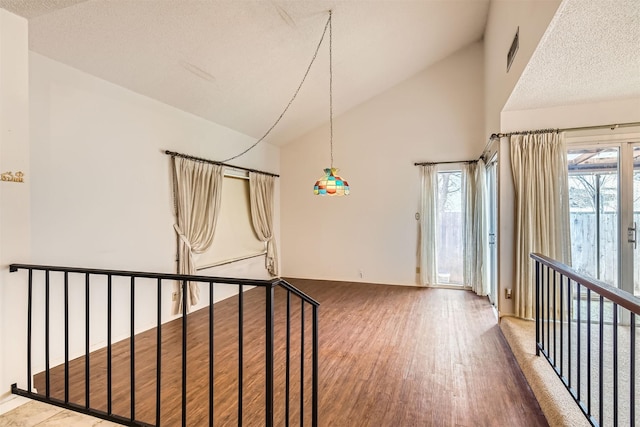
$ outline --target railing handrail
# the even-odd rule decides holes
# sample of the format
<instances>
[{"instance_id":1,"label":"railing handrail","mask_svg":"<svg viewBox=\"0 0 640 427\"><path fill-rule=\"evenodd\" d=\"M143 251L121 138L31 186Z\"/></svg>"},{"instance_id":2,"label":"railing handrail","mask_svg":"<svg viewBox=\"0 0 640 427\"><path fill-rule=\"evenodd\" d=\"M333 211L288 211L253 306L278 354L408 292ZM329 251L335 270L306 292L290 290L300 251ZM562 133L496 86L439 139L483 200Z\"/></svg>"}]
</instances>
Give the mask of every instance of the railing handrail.
<instances>
[{"instance_id":1,"label":"railing handrail","mask_svg":"<svg viewBox=\"0 0 640 427\"><path fill-rule=\"evenodd\" d=\"M614 303L636 314L640 315L640 299L632 294L606 283L580 273L567 265L540 254L531 252L530 257L535 260L547 266L591 290L607 298Z\"/></svg>"},{"instance_id":2,"label":"railing handrail","mask_svg":"<svg viewBox=\"0 0 640 427\"><path fill-rule=\"evenodd\" d=\"M298 289L287 281L283 279L277 279L275 285L279 285L288 290L306 302L310 304L315 307L319 307L320 303L315 300L311 297Z\"/></svg>"},{"instance_id":3,"label":"railing handrail","mask_svg":"<svg viewBox=\"0 0 640 427\"><path fill-rule=\"evenodd\" d=\"M211 282L225 284L232 284L254 286L274 286L281 278L275 278L267 280L261 279L247 279L197 275L188 275L173 273L158 273L134 271L71 267L38 265L28 264L10 264L10 272L15 272L20 269L27 270L49 271L73 273L80 273L98 275L106 275L128 277L182 281Z\"/></svg>"},{"instance_id":4,"label":"railing handrail","mask_svg":"<svg viewBox=\"0 0 640 427\"><path fill-rule=\"evenodd\" d=\"M172 273L158 273L134 271L71 267L38 265L30 264L10 264L10 272L15 272L21 269L26 270L49 271L85 274L141 278L184 281L193 281L210 283L243 285L252 286L273 286L280 285L295 294L307 303L317 307L321 304L285 280L279 277L268 279L248 279L195 275L188 275Z\"/></svg>"}]
</instances>

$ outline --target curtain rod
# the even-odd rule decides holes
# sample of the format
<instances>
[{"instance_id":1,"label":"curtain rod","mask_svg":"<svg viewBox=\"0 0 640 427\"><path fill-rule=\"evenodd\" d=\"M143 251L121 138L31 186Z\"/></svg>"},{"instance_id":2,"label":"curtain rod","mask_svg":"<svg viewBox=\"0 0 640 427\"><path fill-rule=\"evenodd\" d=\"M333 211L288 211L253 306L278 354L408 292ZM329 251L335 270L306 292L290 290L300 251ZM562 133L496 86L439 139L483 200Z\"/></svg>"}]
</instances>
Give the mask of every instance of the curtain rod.
<instances>
[{"instance_id":1,"label":"curtain rod","mask_svg":"<svg viewBox=\"0 0 640 427\"><path fill-rule=\"evenodd\" d=\"M164 153L173 157L178 157L196 161L218 165L219 165L235 169L258 173L279 178L280 177L278 174L247 168L232 165L222 162L206 159L166 150Z\"/></svg>"},{"instance_id":2,"label":"curtain rod","mask_svg":"<svg viewBox=\"0 0 640 427\"><path fill-rule=\"evenodd\" d=\"M418 162L414 163L414 166L430 165L445 164L467 163L475 163L479 160L463 160L461 161L454 161L434 162Z\"/></svg>"},{"instance_id":3,"label":"curtain rod","mask_svg":"<svg viewBox=\"0 0 640 427\"><path fill-rule=\"evenodd\" d=\"M535 130L519 131L504 133L492 134L490 139L493 139L505 137L509 137L513 135L518 135L535 134L551 132L562 132L583 130L587 130L604 129L608 128L613 131L618 128L640 126L640 122L632 122L628 123L614 124L605 125L601 125L578 127L555 129L543 129Z\"/></svg>"}]
</instances>

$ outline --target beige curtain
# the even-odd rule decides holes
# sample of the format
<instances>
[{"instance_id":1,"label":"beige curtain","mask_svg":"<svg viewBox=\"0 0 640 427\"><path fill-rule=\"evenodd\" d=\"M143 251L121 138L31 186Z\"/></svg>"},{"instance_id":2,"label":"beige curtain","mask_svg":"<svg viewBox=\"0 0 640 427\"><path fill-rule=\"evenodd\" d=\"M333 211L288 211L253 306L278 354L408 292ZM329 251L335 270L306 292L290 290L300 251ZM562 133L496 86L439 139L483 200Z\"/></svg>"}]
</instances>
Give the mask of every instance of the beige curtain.
<instances>
[{"instance_id":1,"label":"beige curtain","mask_svg":"<svg viewBox=\"0 0 640 427\"><path fill-rule=\"evenodd\" d=\"M218 214L220 210L224 170L222 166L177 157L173 157L174 195L177 221L174 227L178 237L178 274L195 274L196 270L193 255L202 253L210 247L213 239ZM199 285L195 283L188 283L188 292L182 291L181 297L186 299L187 310L199 302Z\"/></svg>"},{"instance_id":2,"label":"beige curtain","mask_svg":"<svg viewBox=\"0 0 640 427\"><path fill-rule=\"evenodd\" d=\"M486 170L484 162L481 158L478 162L464 165L462 169L464 226L464 283L470 286L476 294L483 296L488 295L487 264L487 253L485 249L488 245L488 222L486 202L487 198L486 179Z\"/></svg>"},{"instance_id":3,"label":"beige curtain","mask_svg":"<svg viewBox=\"0 0 640 427\"><path fill-rule=\"evenodd\" d=\"M250 194L251 214L253 226L257 236L260 240L266 243L267 248L266 261L266 270L273 276L278 276L278 265L277 250L274 235L274 203L275 177L259 173L250 172L249 176L250 180Z\"/></svg>"},{"instance_id":4,"label":"beige curtain","mask_svg":"<svg viewBox=\"0 0 640 427\"><path fill-rule=\"evenodd\" d=\"M463 283L468 286L473 286L476 278L475 275L476 271L475 267L476 255L475 234L476 230L474 222L474 204L475 184L474 180L475 170L475 163L462 164L461 171L461 177L463 228L462 232L463 244Z\"/></svg>"},{"instance_id":5,"label":"beige curtain","mask_svg":"<svg viewBox=\"0 0 640 427\"><path fill-rule=\"evenodd\" d=\"M420 210L420 241L419 248L420 270L420 281L422 285L431 285L436 284L436 266L437 206L437 173L435 165L420 165L421 187Z\"/></svg>"},{"instance_id":6,"label":"beige curtain","mask_svg":"<svg viewBox=\"0 0 640 427\"><path fill-rule=\"evenodd\" d=\"M515 264L514 303L516 316L529 319L535 316L535 293L534 270L529 256L531 252L536 252L570 265L569 207L568 192L568 176L566 148L561 134L554 132L538 134L511 136L511 160L515 191L514 207L515 211Z\"/></svg>"}]
</instances>

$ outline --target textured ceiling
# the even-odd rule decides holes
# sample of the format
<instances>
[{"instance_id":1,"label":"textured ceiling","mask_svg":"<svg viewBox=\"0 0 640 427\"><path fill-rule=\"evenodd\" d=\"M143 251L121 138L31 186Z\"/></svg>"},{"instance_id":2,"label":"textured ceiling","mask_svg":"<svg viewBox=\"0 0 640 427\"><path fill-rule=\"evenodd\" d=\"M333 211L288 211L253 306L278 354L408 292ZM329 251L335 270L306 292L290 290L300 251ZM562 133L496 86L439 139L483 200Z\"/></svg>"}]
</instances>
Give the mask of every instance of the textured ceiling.
<instances>
[{"instance_id":1,"label":"textured ceiling","mask_svg":"<svg viewBox=\"0 0 640 427\"><path fill-rule=\"evenodd\" d=\"M0 0L0 6L28 18L31 50L132 90L254 137L261 137L278 117L298 86L322 34L329 8L333 10L334 114L339 114L378 94L482 37L488 13L489 0L344 1L266 1L158 0L19 1ZM323 45L306 83L289 111L267 140L280 145L328 121L328 45Z\"/></svg>"},{"instance_id":2,"label":"textured ceiling","mask_svg":"<svg viewBox=\"0 0 640 427\"><path fill-rule=\"evenodd\" d=\"M603 101L629 97L640 97L640 0L564 0L558 10L505 106L505 110L518 110Z\"/></svg>"},{"instance_id":3,"label":"textured ceiling","mask_svg":"<svg viewBox=\"0 0 640 427\"><path fill-rule=\"evenodd\" d=\"M59 10L88 0L19 0L0 0L0 7L10 11L26 18L32 18Z\"/></svg>"}]
</instances>

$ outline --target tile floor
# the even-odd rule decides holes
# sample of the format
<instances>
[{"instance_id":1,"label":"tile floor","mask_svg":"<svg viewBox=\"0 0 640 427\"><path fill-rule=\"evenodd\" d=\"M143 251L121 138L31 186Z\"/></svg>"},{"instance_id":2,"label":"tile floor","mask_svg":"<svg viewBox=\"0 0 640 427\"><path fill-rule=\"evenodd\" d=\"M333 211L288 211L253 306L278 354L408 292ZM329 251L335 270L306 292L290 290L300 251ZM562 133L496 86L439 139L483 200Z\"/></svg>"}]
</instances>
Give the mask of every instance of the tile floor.
<instances>
[{"instance_id":1,"label":"tile floor","mask_svg":"<svg viewBox=\"0 0 640 427\"><path fill-rule=\"evenodd\" d=\"M36 401L31 401L4 414L0 415L0 426L5 427L87 427L95 426L104 427L116 427L120 425L111 422L66 410L55 406Z\"/></svg>"}]
</instances>

